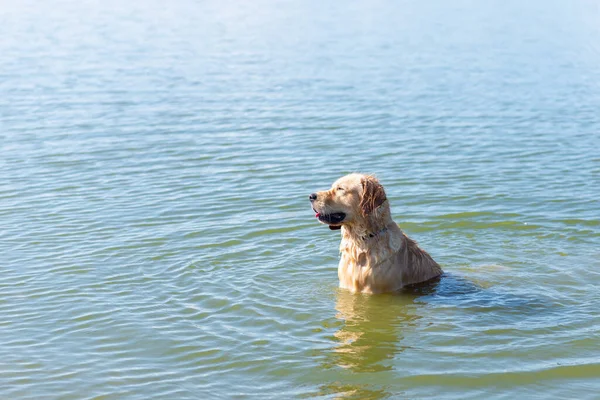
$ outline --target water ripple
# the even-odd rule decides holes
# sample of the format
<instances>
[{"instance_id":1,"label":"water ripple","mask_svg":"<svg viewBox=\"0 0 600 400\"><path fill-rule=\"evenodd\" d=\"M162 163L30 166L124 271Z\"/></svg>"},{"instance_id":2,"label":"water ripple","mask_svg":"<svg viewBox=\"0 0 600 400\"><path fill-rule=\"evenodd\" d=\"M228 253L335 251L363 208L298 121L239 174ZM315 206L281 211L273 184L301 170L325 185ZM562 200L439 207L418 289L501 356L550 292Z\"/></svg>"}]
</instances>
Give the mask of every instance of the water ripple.
<instances>
[{"instance_id":1,"label":"water ripple","mask_svg":"<svg viewBox=\"0 0 600 400\"><path fill-rule=\"evenodd\" d=\"M597 398L599 316L600 160L597 156L600 100L600 38L595 9L588 4L506 3L502 7L467 0L436 5L357 2L343 5L311 2L227 4L222 2L80 2L63 0L41 4L25 1L3 4L0 22L7 32L0 44L0 273L0 397L15 399L64 398L111 399L260 397L265 398ZM447 274L438 282L383 296L352 295L337 288L338 235L315 222L306 195L329 186L340 175L354 171L375 172L385 185L396 221L442 264Z\"/></svg>"}]
</instances>

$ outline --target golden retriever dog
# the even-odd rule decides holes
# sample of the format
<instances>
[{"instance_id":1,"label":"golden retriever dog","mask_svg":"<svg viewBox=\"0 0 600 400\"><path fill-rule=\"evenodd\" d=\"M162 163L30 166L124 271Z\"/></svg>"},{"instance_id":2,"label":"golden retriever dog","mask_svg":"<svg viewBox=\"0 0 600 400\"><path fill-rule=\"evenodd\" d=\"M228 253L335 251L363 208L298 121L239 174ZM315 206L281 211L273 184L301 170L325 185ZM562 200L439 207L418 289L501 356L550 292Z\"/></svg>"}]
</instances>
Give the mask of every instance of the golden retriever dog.
<instances>
[{"instance_id":1,"label":"golden retriever dog","mask_svg":"<svg viewBox=\"0 0 600 400\"><path fill-rule=\"evenodd\" d=\"M341 229L340 259L338 273L340 286L353 292L374 293L393 292L407 285L426 281L441 275L443 271L430 255L419 247L416 242L405 235L391 217L390 207L383 187L374 176L354 173L338 179L329 190L310 194L309 199L319 221L328 225L331 230Z\"/></svg>"}]
</instances>

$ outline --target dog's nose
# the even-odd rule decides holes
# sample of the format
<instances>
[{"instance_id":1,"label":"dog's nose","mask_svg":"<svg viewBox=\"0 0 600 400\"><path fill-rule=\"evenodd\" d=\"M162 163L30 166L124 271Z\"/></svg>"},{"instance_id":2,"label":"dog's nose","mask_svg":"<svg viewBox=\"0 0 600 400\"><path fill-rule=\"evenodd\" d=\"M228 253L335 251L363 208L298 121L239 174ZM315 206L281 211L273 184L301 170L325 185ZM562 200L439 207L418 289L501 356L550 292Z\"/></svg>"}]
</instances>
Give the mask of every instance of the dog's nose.
<instances>
[{"instance_id":1,"label":"dog's nose","mask_svg":"<svg viewBox=\"0 0 600 400\"><path fill-rule=\"evenodd\" d=\"M309 199L311 202L316 200L317 198L317 194L315 193L313 193L309 195Z\"/></svg>"}]
</instances>

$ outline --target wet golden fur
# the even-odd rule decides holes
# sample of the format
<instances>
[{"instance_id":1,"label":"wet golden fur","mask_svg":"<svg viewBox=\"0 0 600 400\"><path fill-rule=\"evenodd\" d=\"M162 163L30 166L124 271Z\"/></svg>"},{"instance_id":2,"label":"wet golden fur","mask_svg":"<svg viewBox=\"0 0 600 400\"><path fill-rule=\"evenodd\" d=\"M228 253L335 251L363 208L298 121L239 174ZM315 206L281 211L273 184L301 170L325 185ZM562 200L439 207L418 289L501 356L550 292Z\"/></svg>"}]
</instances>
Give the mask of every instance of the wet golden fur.
<instances>
[{"instance_id":1,"label":"wet golden fur","mask_svg":"<svg viewBox=\"0 0 600 400\"><path fill-rule=\"evenodd\" d=\"M341 228L342 237L340 247L341 256L338 268L340 287L356 292L377 293L396 291L404 286L429 280L442 274L442 270L429 254L419 247L416 242L405 235L391 217L390 208L383 186L371 175L351 174L338 179L329 190L315 193L316 199L311 200L313 208L321 217L321 222L327 223L333 229ZM346 218L340 223L327 222L326 216L337 213L344 213Z\"/></svg>"}]
</instances>

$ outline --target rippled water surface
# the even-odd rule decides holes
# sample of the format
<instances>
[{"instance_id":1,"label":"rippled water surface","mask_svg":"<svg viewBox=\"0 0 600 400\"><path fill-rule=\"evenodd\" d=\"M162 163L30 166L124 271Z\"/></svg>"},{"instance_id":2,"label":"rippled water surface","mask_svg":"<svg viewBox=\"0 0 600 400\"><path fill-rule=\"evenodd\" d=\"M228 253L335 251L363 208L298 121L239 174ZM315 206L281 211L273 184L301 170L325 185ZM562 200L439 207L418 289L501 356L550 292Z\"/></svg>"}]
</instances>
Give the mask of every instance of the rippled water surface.
<instances>
[{"instance_id":1,"label":"rippled water surface","mask_svg":"<svg viewBox=\"0 0 600 400\"><path fill-rule=\"evenodd\" d=\"M0 398L9 399L399 398L473 399L560 398L595 399L600 390L600 7L596 1L351 1L347 2L107 1L0 1ZM395 220L442 264L447 274L439 282L393 295L353 295L337 288L338 234L315 222L306 196L351 171L375 172L386 186Z\"/></svg>"}]
</instances>

